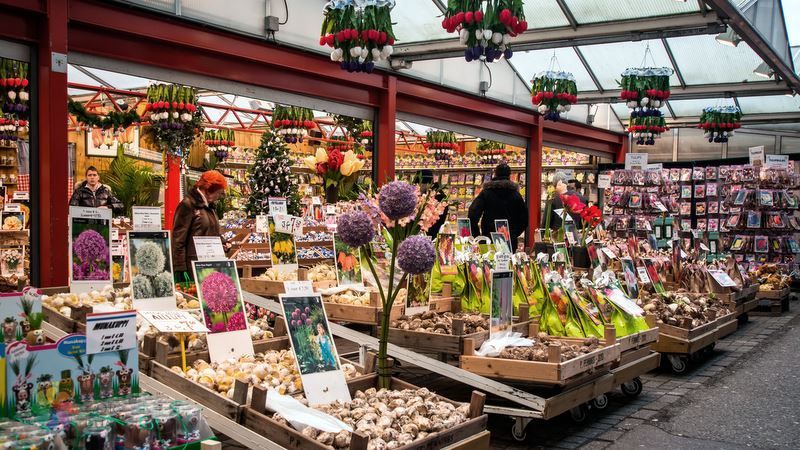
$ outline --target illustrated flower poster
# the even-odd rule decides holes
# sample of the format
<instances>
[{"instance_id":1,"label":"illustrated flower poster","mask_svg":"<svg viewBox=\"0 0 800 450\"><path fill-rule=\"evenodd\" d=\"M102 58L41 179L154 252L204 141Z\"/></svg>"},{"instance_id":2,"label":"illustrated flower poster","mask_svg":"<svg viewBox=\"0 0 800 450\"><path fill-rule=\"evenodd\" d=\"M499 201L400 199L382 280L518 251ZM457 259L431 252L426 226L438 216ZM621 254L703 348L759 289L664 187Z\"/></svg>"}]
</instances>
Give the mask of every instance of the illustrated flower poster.
<instances>
[{"instance_id":1,"label":"illustrated flower poster","mask_svg":"<svg viewBox=\"0 0 800 450\"><path fill-rule=\"evenodd\" d=\"M71 256L70 273L70 288L72 293L88 292L94 290L100 290L105 286L112 283L112 278L110 240L111 210L109 209L78 207L70 207L69 247Z\"/></svg>"},{"instance_id":2,"label":"illustrated flower poster","mask_svg":"<svg viewBox=\"0 0 800 450\"><path fill-rule=\"evenodd\" d=\"M193 262L193 268L203 315L204 324L211 331L207 337L210 358L213 362L222 361L231 357L254 354L252 339L249 331L245 314L245 308L235 262L230 260Z\"/></svg>"},{"instance_id":3,"label":"illustrated flower poster","mask_svg":"<svg viewBox=\"0 0 800 450\"><path fill-rule=\"evenodd\" d=\"M337 238L335 239L337 278L339 286L354 285L363 285L362 266L360 256L360 250L352 248Z\"/></svg>"},{"instance_id":4,"label":"illustrated flower poster","mask_svg":"<svg viewBox=\"0 0 800 450\"><path fill-rule=\"evenodd\" d=\"M174 277L171 258L170 235L169 231L149 232L138 232L130 231L128 235L128 261L130 261L130 267L133 307L138 310L155 311L172 310L176 309Z\"/></svg>"}]
</instances>

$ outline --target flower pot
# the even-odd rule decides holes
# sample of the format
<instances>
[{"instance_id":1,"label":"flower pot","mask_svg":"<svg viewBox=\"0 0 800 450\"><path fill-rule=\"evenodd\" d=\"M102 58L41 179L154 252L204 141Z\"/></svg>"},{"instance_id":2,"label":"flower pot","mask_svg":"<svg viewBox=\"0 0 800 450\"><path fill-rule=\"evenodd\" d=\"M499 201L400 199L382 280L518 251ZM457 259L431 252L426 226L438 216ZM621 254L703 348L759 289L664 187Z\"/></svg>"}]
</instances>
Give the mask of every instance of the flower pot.
<instances>
[{"instance_id":1,"label":"flower pot","mask_svg":"<svg viewBox=\"0 0 800 450\"><path fill-rule=\"evenodd\" d=\"M338 185L331 185L326 188L326 203L330 204L334 204L338 202L339 196L339 190Z\"/></svg>"},{"instance_id":2,"label":"flower pot","mask_svg":"<svg viewBox=\"0 0 800 450\"><path fill-rule=\"evenodd\" d=\"M591 268L591 260L589 256L588 249L585 247L578 246L574 246L570 248L571 253L572 263L574 267L587 269Z\"/></svg>"}]
</instances>

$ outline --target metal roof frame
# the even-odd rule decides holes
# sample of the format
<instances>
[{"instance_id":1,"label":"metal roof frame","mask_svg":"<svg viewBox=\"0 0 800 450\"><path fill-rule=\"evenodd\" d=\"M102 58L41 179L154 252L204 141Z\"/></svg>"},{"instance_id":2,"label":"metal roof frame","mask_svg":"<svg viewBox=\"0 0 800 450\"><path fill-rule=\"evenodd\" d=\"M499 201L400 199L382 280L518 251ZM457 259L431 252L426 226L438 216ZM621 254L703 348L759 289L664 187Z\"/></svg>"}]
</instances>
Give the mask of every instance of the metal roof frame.
<instances>
[{"instance_id":1,"label":"metal roof frame","mask_svg":"<svg viewBox=\"0 0 800 450\"><path fill-rule=\"evenodd\" d=\"M697 99L738 96L746 97L751 96L780 95L792 93L792 88L783 80L778 81L749 82L690 85L683 88L672 86L670 100ZM581 92L577 103L616 103L621 102L620 97L621 89L614 90Z\"/></svg>"}]
</instances>

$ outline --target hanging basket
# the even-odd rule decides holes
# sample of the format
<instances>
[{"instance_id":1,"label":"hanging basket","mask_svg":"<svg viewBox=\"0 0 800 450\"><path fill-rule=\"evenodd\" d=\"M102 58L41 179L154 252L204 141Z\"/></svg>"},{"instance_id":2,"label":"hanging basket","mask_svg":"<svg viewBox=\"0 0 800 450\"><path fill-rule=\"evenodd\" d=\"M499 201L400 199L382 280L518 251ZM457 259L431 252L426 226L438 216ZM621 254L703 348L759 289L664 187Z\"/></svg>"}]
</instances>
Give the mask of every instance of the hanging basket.
<instances>
[{"instance_id":1,"label":"hanging basket","mask_svg":"<svg viewBox=\"0 0 800 450\"><path fill-rule=\"evenodd\" d=\"M195 88L173 84L155 84L148 87L145 118L150 122L149 129L152 133L156 146L171 155L181 157L185 155L178 149L190 147L201 131L200 127L203 119L200 106L198 105L197 92Z\"/></svg>"},{"instance_id":2,"label":"hanging basket","mask_svg":"<svg viewBox=\"0 0 800 450\"><path fill-rule=\"evenodd\" d=\"M457 150L458 145L455 133L443 131L428 131L425 144L423 144L428 154L434 156L436 161L450 161Z\"/></svg>"},{"instance_id":3,"label":"hanging basket","mask_svg":"<svg viewBox=\"0 0 800 450\"><path fill-rule=\"evenodd\" d=\"M717 106L704 108L698 127L704 130L709 142L722 143L727 142L730 137L734 135L734 130L739 129L741 125L742 114L740 109L735 106Z\"/></svg>"},{"instance_id":4,"label":"hanging basket","mask_svg":"<svg viewBox=\"0 0 800 450\"><path fill-rule=\"evenodd\" d=\"M204 132L204 142L209 152L213 153L217 160L221 162L225 161L235 145L235 136L233 130L225 129L211 129Z\"/></svg>"},{"instance_id":5,"label":"hanging basket","mask_svg":"<svg viewBox=\"0 0 800 450\"><path fill-rule=\"evenodd\" d=\"M394 6L394 0L388 0L363 7L353 0L340 0L327 3L324 12L324 18L319 44L333 48L330 56L332 61L339 62L342 69L351 72L361 72L372 73L376 62L387 60L393 52L393 45L395 41L392 25L391 10Z\"/></svg>"},{"instance_id":6,"label":"hanging basket","mask_svg":"<svg viewBox=\"0 0 800 450\"><path fill-rule=\"evenodd\" d=\"M505 157L507 152L506 145L500 142L489 140L481 140L477 146L477 152L482 162L488 164L495 164Z\"/></svg>"},{"instance_id":7,"label":"hanging basket","mask_svg":"<svg viewBox=\"0 0 800 450\"><path fill-rule=\"evenodd\" d=\"M276 134L282 137L286 143L296 143L301 142L316 125L314 121L313 111L311 109L299 107L276 105L272 117L272 126Z\"/></svg>"},{"instance_id":8,"label":"hanging basket","mask_svg":"<svg viewBox=\"0 0 800 450\"><path fill-rule=\"evenodd\" d=\"M638 145L654 145L657 138L668 129L666 122L660 109L664 106L670 95L670 76L674 73L673 69L666 67L642 67L640 68L630 68L623 72L620 84L622 91L620 96L631 110L628 131L632 134ZM645 59L650 52L648 47L645 54Z\"/></svg>"},{"instance_id":9,"label":"hanging basket","mask_svg":"<svg viewBox=\"0 0 800 450\"><path fill-rule=\"evenodd\" d=\"M472 0L450 0L441 26L449 33L458 33L460 43L466 46L465 55L465 61L482 60L490 63L502 58L511 59L513 55L511 48L512 38L526 31L528 27L524 14L523 2L519 0L491 0L487 2L476 2Z\"/></svg>"},{"instance_id":10,"label":"hanging basket","mask_svg":"<svg viewBox=\"0 0 800 450\"><path fill-rule=\"evenodd\" d=\"M578 99L576 83L573 74L566 72L545 71L539 74L532 80L532 104L537 107L539 113L543 115L545 120L559 121L561 113L570 111L571 105L576 104Z\"/></svg>"}]
</instances>

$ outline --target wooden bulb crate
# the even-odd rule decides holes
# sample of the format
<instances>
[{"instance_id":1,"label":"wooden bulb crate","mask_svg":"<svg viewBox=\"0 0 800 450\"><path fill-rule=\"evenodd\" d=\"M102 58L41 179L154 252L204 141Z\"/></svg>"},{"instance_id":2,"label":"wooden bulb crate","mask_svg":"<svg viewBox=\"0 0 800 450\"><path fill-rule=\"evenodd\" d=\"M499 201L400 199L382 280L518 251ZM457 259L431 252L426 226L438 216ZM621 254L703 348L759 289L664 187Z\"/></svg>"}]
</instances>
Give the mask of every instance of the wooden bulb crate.
<instances>
[{"instance_id":1,"label":"wooden bulb crate","mask_svg":"<svg viewBox=\"0 0 800 450\"><path fill-rule=\"evenodd\" d=\"M380 325L383 312L383 307L378 293L374 291L370 293L370 305L356 305L328 302L323 298L325 310L327 317L330 320L376 326ZM399 318L404 312L405 306L401 304L395 303L390 312L390 321Z\"/></svg>"}]
</instances>

